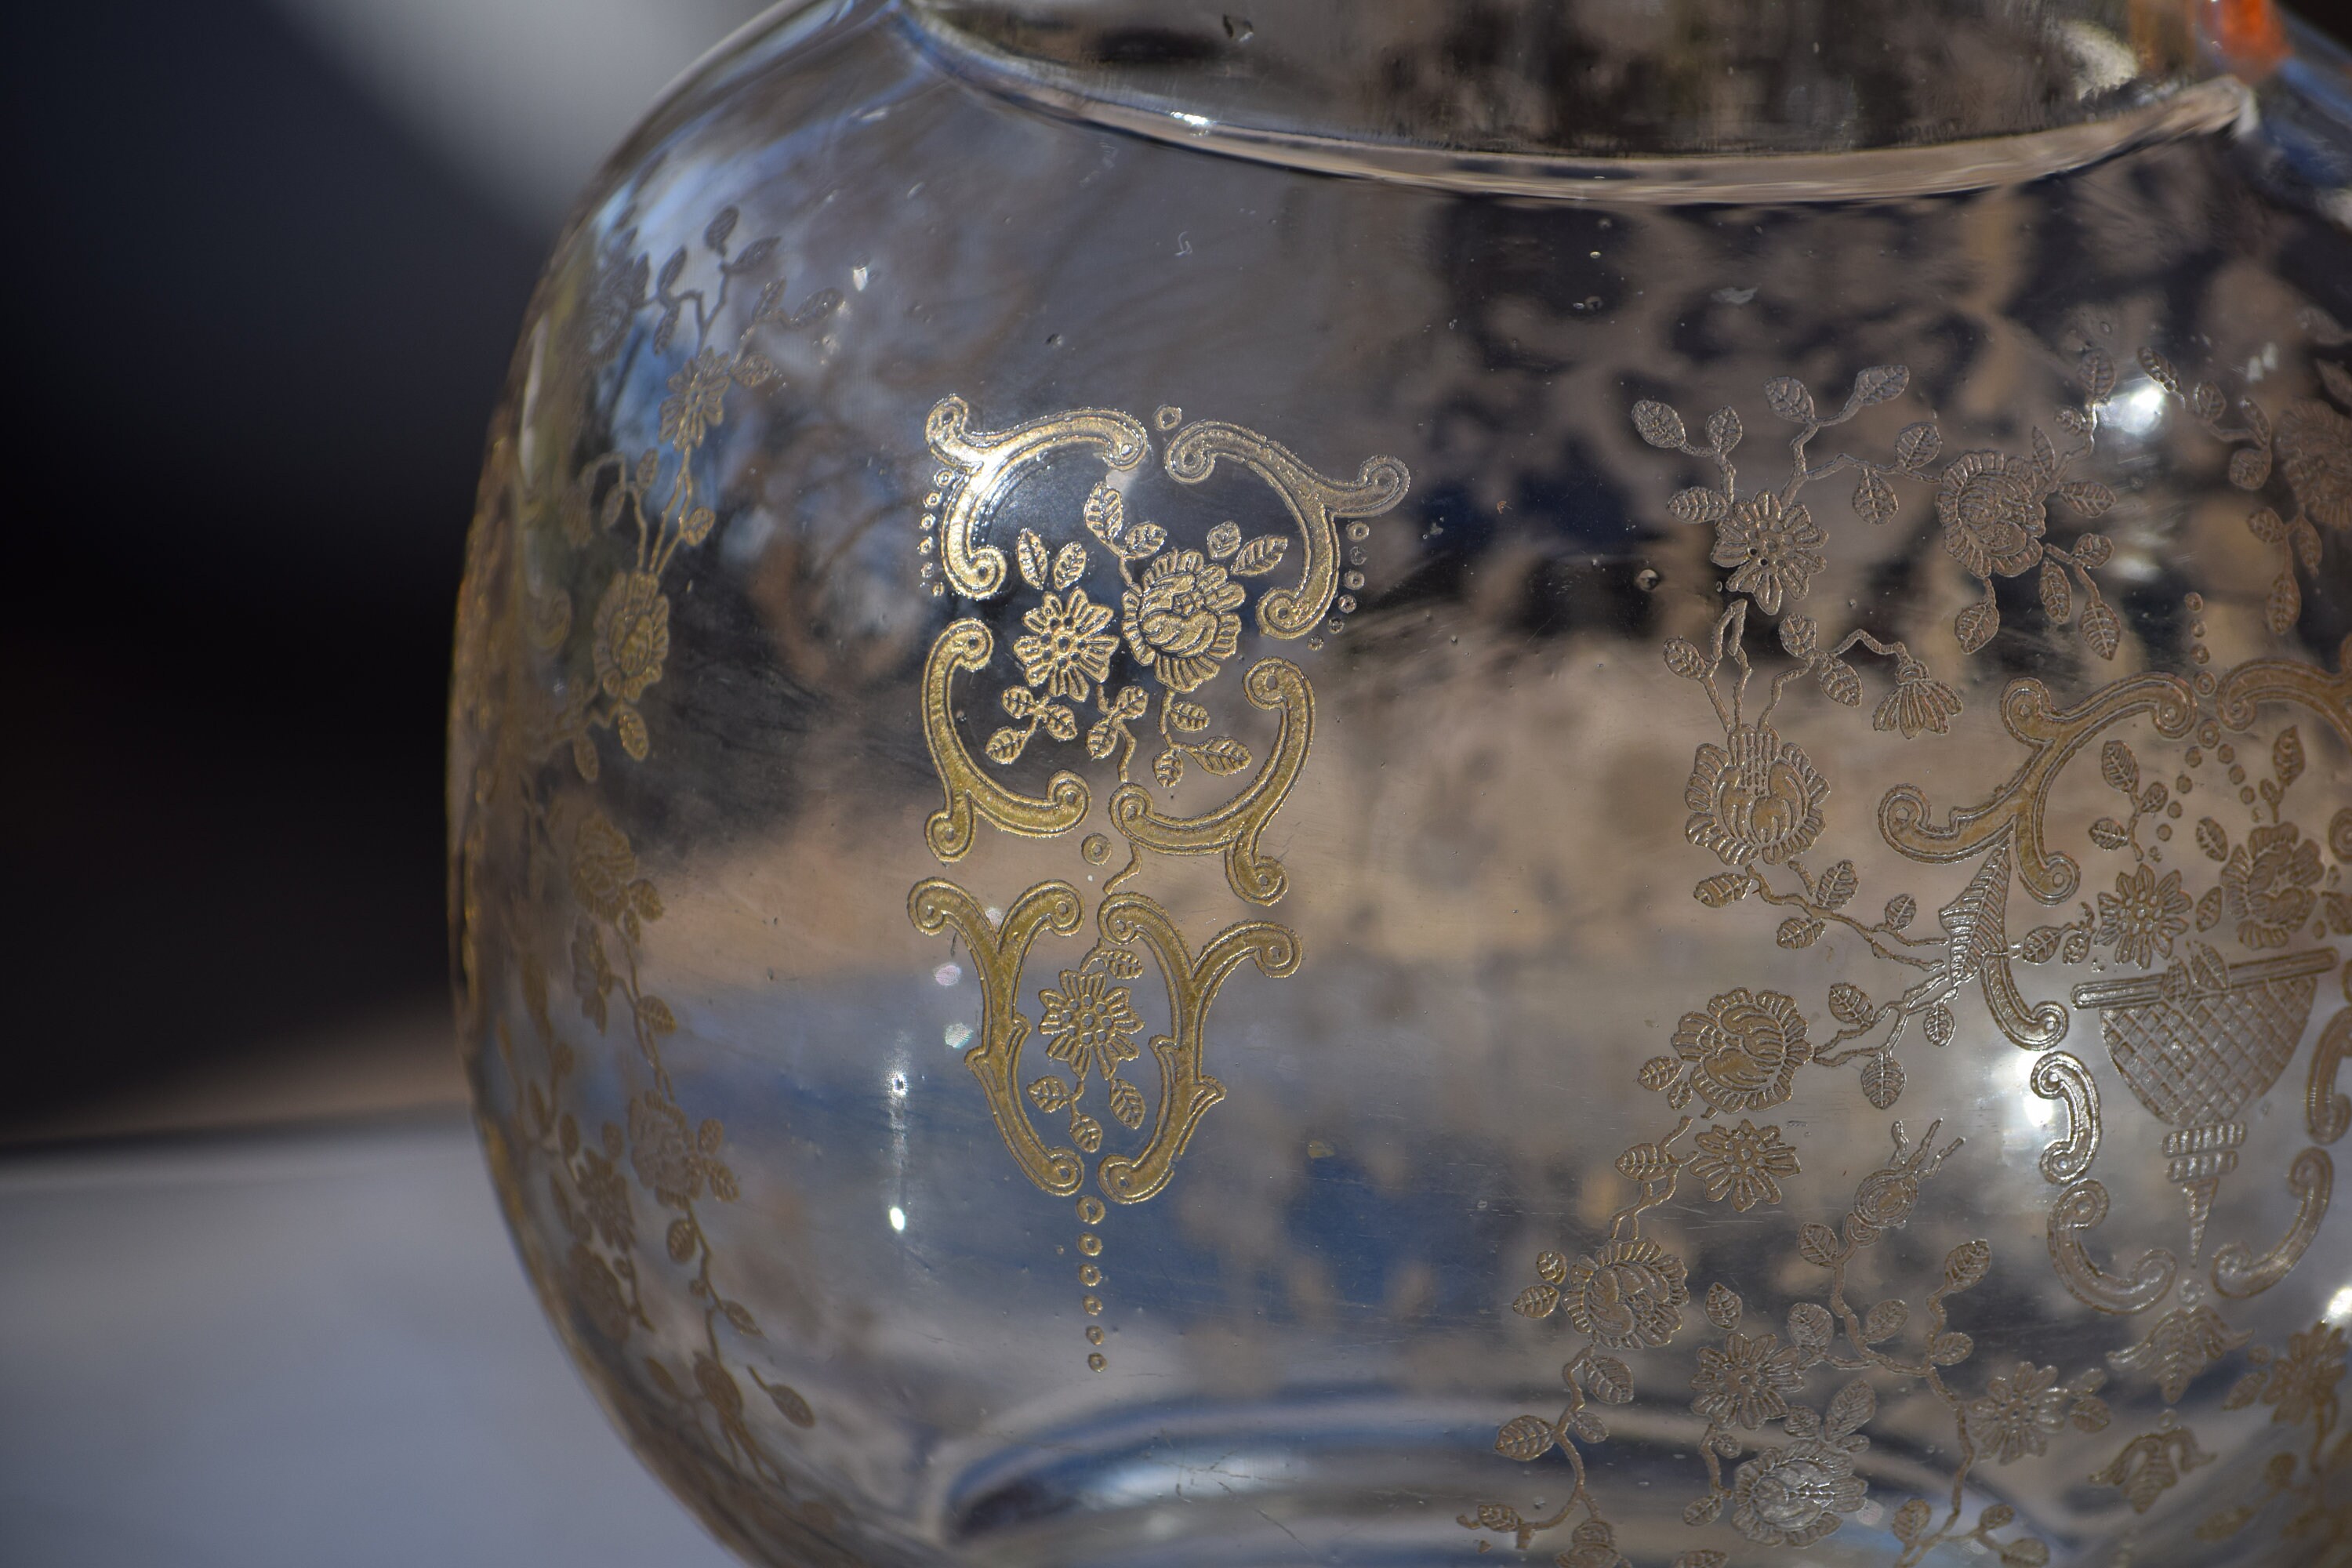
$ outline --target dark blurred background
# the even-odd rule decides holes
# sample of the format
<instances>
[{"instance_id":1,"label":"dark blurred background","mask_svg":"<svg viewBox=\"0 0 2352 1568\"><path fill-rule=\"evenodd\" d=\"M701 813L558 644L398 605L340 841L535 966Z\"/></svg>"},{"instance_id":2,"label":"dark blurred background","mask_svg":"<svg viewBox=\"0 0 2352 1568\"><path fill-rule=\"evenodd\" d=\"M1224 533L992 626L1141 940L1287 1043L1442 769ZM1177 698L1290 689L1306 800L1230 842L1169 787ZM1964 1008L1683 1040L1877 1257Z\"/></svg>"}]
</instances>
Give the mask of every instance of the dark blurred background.
<instances>
[{"instance_id":1,"label":"dark blurred background","mask_svg":"<svg viewBox=\"0 0 2352 1568\"><path fill-rule=\"evenodd\" d=\"M441 769L450 616L483 430L536 268L574 191L667 79L759 7L751 0L91 0L22 7L0 64L16 241L5 248L18 394L10 535L26 549L0 622L9 967L0 1142L448 1100L458 1093L446 1024ZM2352 4L2302 7L2341 38Z\"/></svg>"}]
</instances>

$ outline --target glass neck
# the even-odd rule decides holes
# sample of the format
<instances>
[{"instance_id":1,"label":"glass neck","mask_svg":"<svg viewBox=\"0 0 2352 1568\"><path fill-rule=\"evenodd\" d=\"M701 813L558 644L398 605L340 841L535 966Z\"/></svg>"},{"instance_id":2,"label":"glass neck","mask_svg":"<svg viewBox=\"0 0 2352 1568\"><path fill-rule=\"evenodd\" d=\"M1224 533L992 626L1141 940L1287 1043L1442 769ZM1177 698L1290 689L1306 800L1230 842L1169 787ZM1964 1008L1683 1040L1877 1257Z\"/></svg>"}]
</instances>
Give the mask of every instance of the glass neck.
<instances>
[{"instance_id":1,"label":"glass neck","mask_svg":"<svg viewBox=\"0 0 2352 1568\"><path fill-rule=\"evenodd\" d=\"M2232 72L2257 75L2286 52L2271 0L1467 0L1438 5L1421 0L911 0L919 18L946 49L986 59L992 74L1027 78L1045 92L1202 127L1460 153L1583 159L1808 153L1919 147L2044 132L2145 113L2199 83Z\"/></svg>"}]
</instances>

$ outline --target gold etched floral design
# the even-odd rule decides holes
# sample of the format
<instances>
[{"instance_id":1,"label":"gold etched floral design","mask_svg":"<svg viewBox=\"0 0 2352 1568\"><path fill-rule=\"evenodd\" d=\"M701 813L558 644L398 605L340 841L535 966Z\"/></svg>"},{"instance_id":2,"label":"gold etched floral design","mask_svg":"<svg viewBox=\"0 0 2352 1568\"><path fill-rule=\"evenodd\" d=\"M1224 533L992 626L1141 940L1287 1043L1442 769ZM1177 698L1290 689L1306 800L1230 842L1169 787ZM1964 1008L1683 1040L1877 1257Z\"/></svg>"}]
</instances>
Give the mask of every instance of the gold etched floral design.
<instances>
[{"instance_id":1,"label":"gold etched floral design","mask_svg":"<svg viewBox=\"0 0 2352 1568\"><path fill-rule=\"evenodd\" d=\"M979 970L982 1022L966 1057L1009 1154L1038 1189L1076 1202L1082 1312L1102 1314L1108 1204L1141 1204L1164 1190L1196 1129L1226 1091L1206 1069L1207 1014L1226 977L1244 962L1278 979L1300 962L1295 932L1254 917L1226 924L1195 951L1167 909L1141 888L1149 855L1217 855L1236 898L1263 908L1286 895L1287 874L1258 845L1307 758L1315 709L1306 670L1279 656L1243 657L1251 584L1299 562L1298 584L1260 587L1254 619L1264 637L1284 641L1341 628L1356 600L1339 593L1339 528L1356 539L1402 499L1410 479L1391 458L1367 461L1353 483L1328 479L1256 433L1160 408L1152 425L1168 437L1162 468L1178 486L1202 486L1223 467L1257 478L1297 532L1249 534L1231 517L1179 540L1166 524L1129 513L1130 490L1154 445L1144 423L1111 410L1071 410L999 431L975 430L960 398L935 405L925 430L938 467L915 543L922 579L941 598L950 588L974 604L1031 594L995 702L1013 721L991 732L975 759L966 743L959 681L1000 679L989 619L969 613L939 632L925 665L922 722L945 802L926 826L928 846L944 864L967 855L982 823L1043 846L1079 831L1096 809L1095 787L1076 769L1107 763L1107 826L1129 841L1129 859L1091 896L1095 944L1037 995L1034 1024L1021 1002L1034 947L1078 934L1090 900L1060 877L1034 881L996 910L947 878L927 878L910 891L908 911L919 931L960 939ZM1105 468L1073 517L1015 510L1014 482L1033 465L1078 453ZM1135 984L1150 963L1161 973L1168 1028L1148 1038L1156 1086L1121 1076L1145 1055L1147 1002ZM1219 724L1237 683L1243 701L1276 720L1263 754ZM1013 767L1037 750L1082 745L1083 756L1051 773L1043 795L1024 794ZM1033 1031L1066 1071L1021 1079L1021 1055ZM1075 846L1085 868L1109 864L1113 839L1093 831ZM1108 1368L1103 1326L1086 1323L1090 1369ZM1225 799L1204 806L1185 794L1227 778L1237 781ZM1154 728L1158 744L1146 770L1135 764Z\"/></svg>"},{"instance_id":2,"label":"gold etched floral design","mask_svg":"<svg viewBox=\"0 0 2352 1568\"><path fill-rule=\"evenodd\" d=\"M1701 1131L1695 1135L1696 1152L1690 1160L1693 1174L1701 1181L1710 1200L1720 1202L1728 1196L1736 1210L1744 1213L1762 1204L1779 1204L1783 1196L1779 1179L1799 1173L1797 1153L1784 1142L1777 1125L1759 1129L1744 1117L1735 1128L1717 1127Z\"/></svg>"},{"instance_id":3,"label":"gold etched floral design","mask_svg":"<svg viewBox=\"0 0 2352 1568\"><path fill-rule=\"evenodd\" d=\"M2265 1468L2263 1489L2257 1497L2209 1517L2195 1531L2199 1539L2216 1542L2239 1533L2276 1499L2288 1498L2299 1505L2280 1528L2283 1540L2310 1540L2320 1552L2352 1551L2352 1491L2345 1484L2352 1476L2352 1443L2336 1436L2341 1421L2340 1386L2347 1370L2347 1340L2344 1329L2324 1321L2289 1336L2282 1350L2261 1345L2247 1352L2251 1367L2223 1400L2225 1409L2243 1409L2258 1404L2271 1407L2273 1425L2309 1429L2299 1452L2275 1453Z\"/></svg>"},{"instance_id":4,"label":"gold etched floral design","mask_svg":"<svg viewBox=\"0 0 2352 1568\"><path fill-rule=\"evenodd\" d=\"M1813 1058L1804 1020L1788 995L1769 990L1757 993L1741 987L1711 998L1704 1010L1684 1014L1673 1037L1675 1058L1658 1058L1644 1071L1644 1080L1662 1079L1657 1085L1677 1109L1695 1094L1711 1112L1753 1110L1774 1107L1789 1099L1797 1069Z\"/></svg>"},{"instance_id":5,"label":"gold etched floral design","mask_svg":"<svg viewBox=\"0 0 2352 1568\"><path fill-rule=\"evenodd\" d=\"M1753 860L1774 866L1805 851L1818 837L1823 826L1822 805L1830 789L1799 747L1782 741L1768 725L1735 726L1722 746L1704 742L1696 752L1685 800L1691 812L1685 835L1696 846L1713 851L1728 865L1742 866Z\"/></svg>"},{"instance_id":6,"label":"gold etched floral design","mask_svg":"<svg viewBox=\"0 0 2352 1568\"><path fill-rule=\"evenodd\" d=\"M1766 1424L1783 1420L1789 1414L1788 1395L1800 1392L1804 1383L1804 1364L1796 1347L1780 1345L1777 1335L1768 1331L1751 1335L1728 1331L1722 1347L1702 1346L1692 1386L1697 1395L1690 1408L1711 1425L1753 1431Z\"/></svg>"},{"instance_id":7,"label":"gold etched floral design","mask_svg":"<svg viewBox=\"0 0 2352 1568\"><path fill-rule=\"evenodd\" d=\"M2286 945L2310 918L2315 900L2313 889L2323 879L2318 843L2303 839L2296 824L2253 827L2245 840L2233 847L2220 875L2224 917L2235 921L2238 941L2252 949L2273 949Z\"/></svg>"},{"instance_id":8,"label":"gold etched floral design","mask_svg":"<svg viewBox=\"0 0 2352 1568\"><path fill-rule=\"evenodd\" d=\"M2038 1367L2021 1361L2011 1374L1989 1379L1986 1394L1967 1405L1967 1430L1979 1450L2001 1465L2047 1453L2049 1438L2073 1426L2086 1432L2105 1429L2112 1417L2096 1392L2105 1384L2105 1373L2088 1369L2068 1384L2060 1384L2055 1367Z\"/></svg>"},{"instance_id":9,"label":"gold etched floral design","mask_svg":"<svg viewBox=\"0 0 2352 1568\"><path fill-rule=\"evenodd\" d=\"M2194 902L2181 889L2181 872L2173 869L2158 879L2152 867L2144 865L2132 871L2118 874L2115 893L2099 893L2095 941L2113 949L2116 962L2148 968L2158 956L2170 958L2175 940L2188 931Z\"/></svg>"},{"instance_id":10,"label":"gold etched floral design","mask_svg":"<svg viewBox=\"0 0 2352 1568\"><path fill-rule=\"evenodd\" d=\"M2300 400L2288 404L2280 416L2273 442L2280 468L2303 512L2315 521L2336 531L2352 527L2352 420L2319 400ZM2330 389L2343 395L2345 383L2331 379Z\"/></svg>"},{"instance_id":11,"label":"gold etched floral design","mask_svg":"<svg viewBox=\"0 0 2352 1568\"><path fill-rule=\"evenodd\" d=\"M1764 614L1779 616L1784 603L1803 596L1811 578L1825 567L1827 536L1801 502L1784 506L1779 496L1766 490L1731 506L1719 524L1710 558L1717 565L1734 568L1727 585L1732 593L1748 595Z\"/></svg>"}]
</instances>

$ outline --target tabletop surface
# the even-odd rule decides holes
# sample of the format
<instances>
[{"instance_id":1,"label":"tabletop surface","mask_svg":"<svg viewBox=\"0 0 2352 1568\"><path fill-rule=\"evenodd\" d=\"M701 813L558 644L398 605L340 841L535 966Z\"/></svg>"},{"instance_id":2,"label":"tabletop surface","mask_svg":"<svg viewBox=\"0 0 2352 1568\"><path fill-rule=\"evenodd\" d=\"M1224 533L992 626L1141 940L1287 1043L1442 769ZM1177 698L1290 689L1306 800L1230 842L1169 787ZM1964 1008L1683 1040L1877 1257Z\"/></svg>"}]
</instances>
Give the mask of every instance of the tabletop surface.
<instances>
[{"instance_id":1,"label":"tabletop surface","mask_svg":"<svg viewBox=\"0 0 2352 1568\"><path fill-rule=\"evenodd\" d=\"M637 1465L574 1374L539 1311L504 1231L469 1126L446 1109L388 1121L106 1143L0 1156L0 1561L22 1568L400 1568L547 1563L718 1568L735 1563Z\"/></svg>"}]
</instances>

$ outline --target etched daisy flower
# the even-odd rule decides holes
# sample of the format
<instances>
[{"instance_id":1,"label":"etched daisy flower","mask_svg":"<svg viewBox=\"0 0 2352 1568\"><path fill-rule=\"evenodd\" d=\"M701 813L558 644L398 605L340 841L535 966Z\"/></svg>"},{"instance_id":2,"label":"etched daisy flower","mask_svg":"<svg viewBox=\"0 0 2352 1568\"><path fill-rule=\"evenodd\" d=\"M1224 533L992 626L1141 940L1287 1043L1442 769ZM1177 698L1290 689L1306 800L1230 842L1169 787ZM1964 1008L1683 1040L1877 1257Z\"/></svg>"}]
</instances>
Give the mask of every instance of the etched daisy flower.
<instances>
[{"instance_id":1,"label":"etched daisy flower","mask_svg":"<svg viewBox=\"0 0 2352 1568\"><path fill-rule=\"evenodd\" d=\"M1732 593L1748 595L1765 615L1779 615L1784 603L1803 596L1811 577L1824 567L1826 536L1803 504L1784 506L1778 496L1767 490L1734 506L1719 525L1711 558L1717 565L1736 568L1727 586Z\"/></svg>"}]
</instances>

